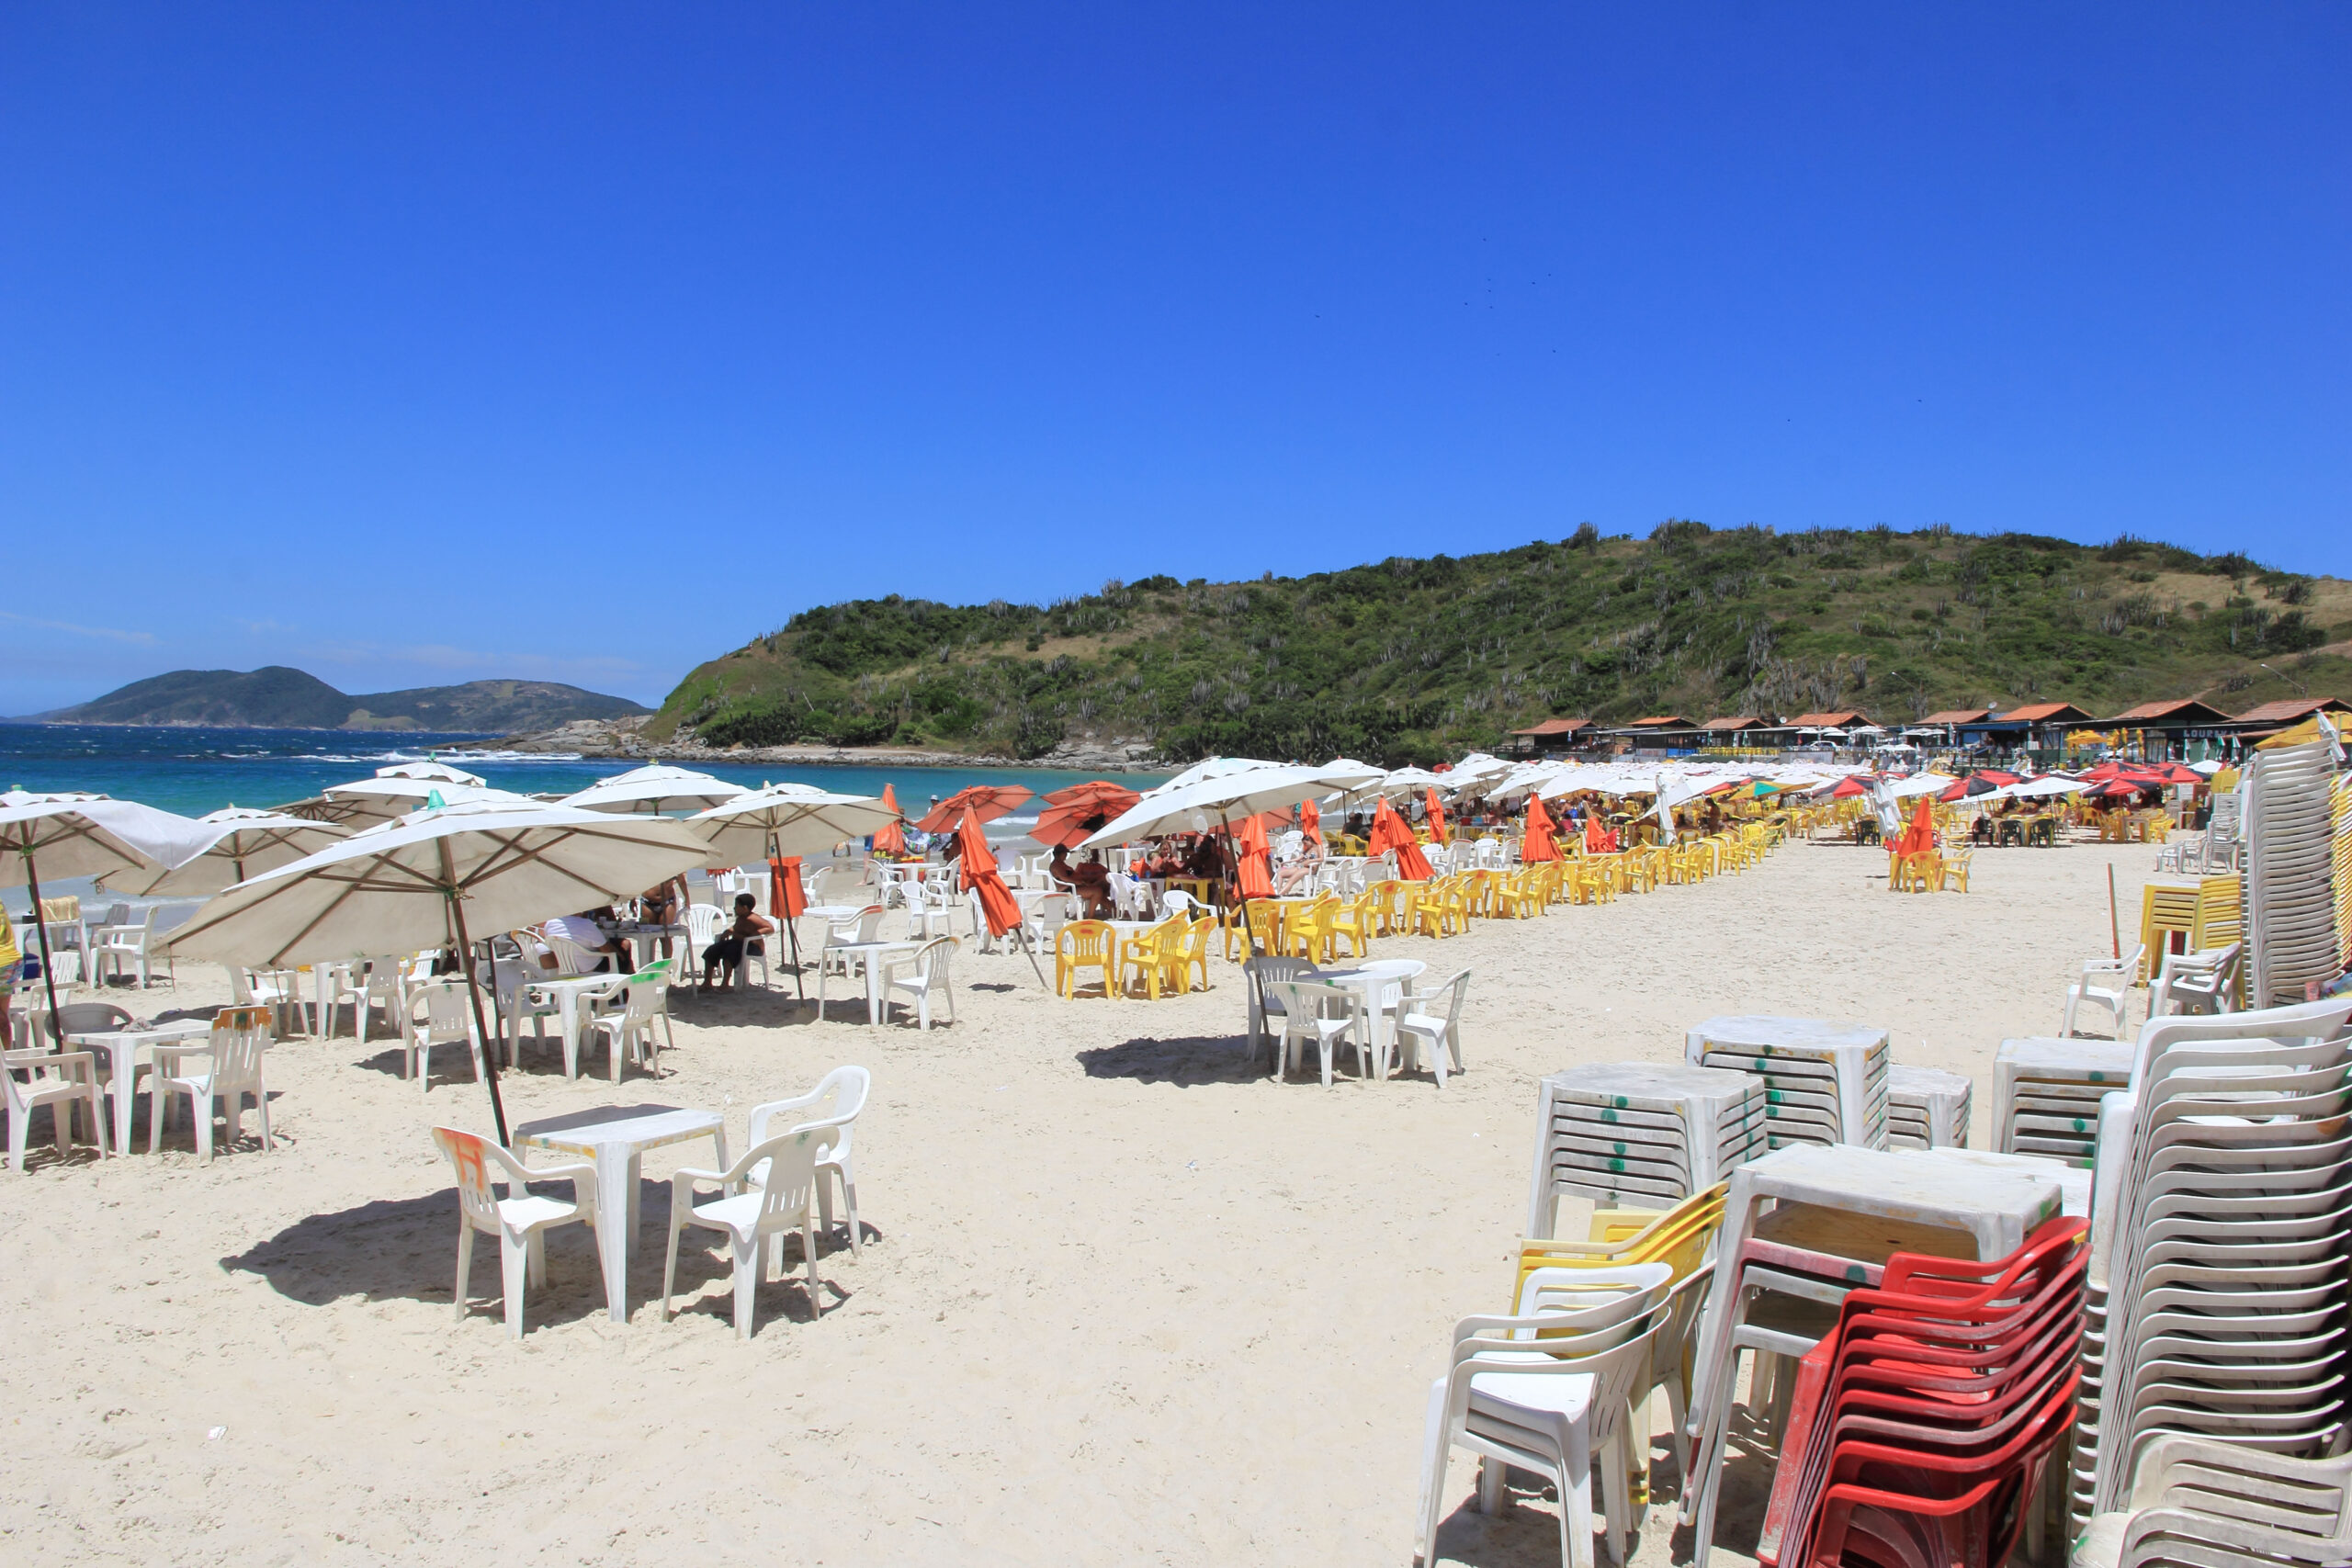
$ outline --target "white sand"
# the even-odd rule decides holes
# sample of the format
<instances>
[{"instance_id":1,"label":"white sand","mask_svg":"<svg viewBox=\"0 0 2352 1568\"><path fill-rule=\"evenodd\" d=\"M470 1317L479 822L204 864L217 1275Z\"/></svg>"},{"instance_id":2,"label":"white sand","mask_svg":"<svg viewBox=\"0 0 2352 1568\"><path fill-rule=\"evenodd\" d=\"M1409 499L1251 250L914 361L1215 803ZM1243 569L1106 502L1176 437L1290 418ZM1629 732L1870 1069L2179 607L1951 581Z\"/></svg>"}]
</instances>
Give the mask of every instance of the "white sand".
<instances>
[{"instance_id":1,"label":"white sand","mask_svg":"<svg viewBox=\"0 0 2352 1568\"><path fill-rule=\"evenodd\" d=\"M1214 992L1159 1002L1047 999L1021 958L966 956L957 968L960 1024L939 1032L793 1021L778 994L707 1003L682 1019L664 1079L565 1083L545 1055L506 1081L511 1118L642 1101L726 1110L738 1149L751 1104L803 1089L837 1062L868 1065L877 1085L858 1141L866 1250L827 1249L822 1316L813 1322L797 1277L761 1287L757 1337L736 1341L719 1255L690 1246L688 1310L664 1326L656 1309L671 1168L707 1162L707 1143L652 1156L628 1325L608 1323L585 1235L560 1233L520 1346L504 1337L494 1246L478 1251L472 1314L451 1321L456 1200L429 1125L489 1126L483 1090L447 1076L422 1095L379 1046L294 1039L269 1058L280 1149L195 1161L183 1123L160 1156L59 1164L44 1144L28 1175L0 1178L12 1429L0 1489L0 1560L204 1563L433 1562L457 1547L499 1562L1408 1563L1424 1394L1456 1316L1504 1308L1525 1204L1536 1077L1578 1060L1679 1060L1686 1024L1719 1011L1762 1011L1865 1021L1894 1030L1898 1059L1974 1075L1981 1145L1994 1046L2006 1036L2055 1032L2068 961L2109 951L2106 867L2118 866L2128 936L2153 852L2143 848L1981 852L1972 895L1889 896L1881 852L1794 844L1749 873L1436 941L1389 939L1376 949L1475 969L1461 1079L1277 1084L1242 1064L1240 972L1218 964ZM1556 1523L1540 1502L1487 1521L1470 1506L1471 1462L1454 1461L1443 1553L1484 1566L1557 1561ZM190 965L179 989L134 1001L142 1015L226 999L218 969ZM1665 1562L1671 1504L1653 1515L1638 1560ZM1754 1526L1733 1497L1724 1539Z\"/></svg>"}]
</instances>

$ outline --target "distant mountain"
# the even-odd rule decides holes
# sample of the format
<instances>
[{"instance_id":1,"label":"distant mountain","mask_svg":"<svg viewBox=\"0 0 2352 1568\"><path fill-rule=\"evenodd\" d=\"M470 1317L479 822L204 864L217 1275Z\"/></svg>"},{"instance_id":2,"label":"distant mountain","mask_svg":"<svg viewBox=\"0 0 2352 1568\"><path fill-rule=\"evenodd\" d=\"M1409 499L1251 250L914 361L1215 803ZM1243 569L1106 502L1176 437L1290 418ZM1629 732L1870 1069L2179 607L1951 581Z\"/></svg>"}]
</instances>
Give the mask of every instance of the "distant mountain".
<instances>
[{"instance_id":1,"label":"distant mountain","mask_svg":"<svg viewBox=\"0 0 2352 1568\"><path fill-rule=\"evenodd\" d=\"M503 733L556 727L578 719L600 719L641 715L650 711L634 701L555 682L500 679L376 694L346 694L302 671L273 665L251 671L179 671L130 683L86 704L30 716L57 723Z\"/></svg>"}]
</instances>

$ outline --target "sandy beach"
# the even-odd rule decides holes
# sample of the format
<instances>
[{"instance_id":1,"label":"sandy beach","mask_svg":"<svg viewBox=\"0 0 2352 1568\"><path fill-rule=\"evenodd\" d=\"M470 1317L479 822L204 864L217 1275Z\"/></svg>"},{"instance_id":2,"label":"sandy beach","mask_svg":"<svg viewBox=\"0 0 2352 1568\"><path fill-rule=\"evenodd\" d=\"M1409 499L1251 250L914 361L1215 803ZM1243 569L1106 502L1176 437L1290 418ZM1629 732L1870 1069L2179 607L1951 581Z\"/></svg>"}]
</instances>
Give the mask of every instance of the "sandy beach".
<instances>
[{"instance_id":1,"label":"sandy beach","mask_svg":"<svg viewBox=\"0 0 2352 1568\"><path fill-rule=\"evenodd\" d=\"M707 1143L651 1156L627 1325L608 1322L586 1233L559 1232L520 1345L499 1318L495 1245L477 1252L471 1314L452 1321L455 1190L429 1126L490 1127L483 1090L447 1072L422 1094L379 1043L292 1038L268 1057L277 1152L248 1144L201 1165L181 1122L159 1156L59 1163L43 1145L27 1175L1 1178L15 1455L0 1477L0 1559L235 1564L431 1561L452 1551L524 1562L1408 1564L1424 1395L1457 1316L1504 1309L1526 1198L1537 1077L1577 1061L1679 1060L1683 1028L1713 1013L1758 1011L1862 1021L1893 1030L1897 1060L1972 1074L1981 1146L1998 1041L2055 1032L2069 964L2108 950L2107 867L2116 866L2127 929L2154 854L2141 846L1980 852L1973 893L1891 897L1880 851L1792 843L1750 872L1523 921L1478 921L1464 938L1384 940L1374 952L1474 970L1460 1078L1274 1083L1242 1056L1242 973L1216 963L1213 991L1159 1002L1051 999L1019 956L963 955L952 1028L870 1030L843 1004L818 1023L778 989L681 1006L664 1077L564 1081L551 1050L504 1080L512 1121L617 1102L722 1110L737 1150L752 1104L799 1091L841 1062L870 1067L876 1094L857 1133L865 1251L826 1248L816 1315L795 1272L761 1289L756 1337L734 1337L724 1256L690 1235L676 1321L657 1309L672 1168L709 1163ZM1557 1562L1555 1516L1539 1501L1491 1520L1475 1512L1470 1461L1455 1460L1442 1556L1485 1568ZM125 1000L143 1017L226 1001L221 970L187 964L176 989ZM1767 1478L1754 1466L1726 1493L1726 1542L1747 1531ZM1667 1562L1672 1504L1653 1511L1635 1561Z\"/></svg>"}]
</instances>

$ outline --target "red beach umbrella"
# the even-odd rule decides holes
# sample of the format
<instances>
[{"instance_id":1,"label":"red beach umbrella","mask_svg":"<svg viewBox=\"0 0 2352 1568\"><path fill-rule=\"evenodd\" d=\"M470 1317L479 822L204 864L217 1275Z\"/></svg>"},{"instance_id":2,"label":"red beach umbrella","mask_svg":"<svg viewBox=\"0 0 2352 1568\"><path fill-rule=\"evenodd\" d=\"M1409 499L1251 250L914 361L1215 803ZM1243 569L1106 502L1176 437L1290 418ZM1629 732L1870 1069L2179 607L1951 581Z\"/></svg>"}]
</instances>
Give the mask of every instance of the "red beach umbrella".
<instances>
[{"instance_id":1,"label":"red beach umbrella","mask_svg":"<svg viewBox=\"0 0 2352 1568\"><path fill-rule=\"evenodd\" d=\"M1299 821L1301 829L1306 840L1319 847L1325 847L1325 841L1319 823L1319 806L1311 798L1301 803L1299 809Z\"/></svg>"},{"instance_id":2,"label":"red beach umbrella","mask_svg":"<svg viewBox=\"0 0 2352 1568\"><path fill-rule=\"evenodd\" d=\"M943 833L955 829L968 812L983 823L1003 816L1031 798L1033 792L1022 786L972 785L953 794L915 822L915 827L928 833Z\"/></svg>"},{"instance_id":3,"label":"red beach umbrella","mask_svg":"<svg viewBox=\"0 0 2352 1568\"><path fill-rule=\"evenodd\" d=\"M1849 775L1838 783L1830 792L1829 798L1834 799L1853 798L1866 794L1866 786L1859 775Z\"/></svg>"},{"instance_id":4,"label":"red beach umbrella","mask_svg":"<svg viewBox=\"0 0 2352 1568\"><path fill-rule=\"evenodd\" d=\"M1111 816L1122 814L1139 799L1138 792L1109 781L1096 780L1071 785L1046 794L1040 798L1048 806L1066 806L1084 801L1111 803Z\"/></svg>"},{"instance_id":5,"label":"red beach umbrella","mask_svg":"<svg viewBox=\"0 0 2352 1568\"><path fill-rule=\"evenodd\" d=\"M1531 793L1529 797L1522 850L1522 863L1558 861L1561 857L1555 837L1555 829L1540 797Z\"/></svg>"}]
</instances>

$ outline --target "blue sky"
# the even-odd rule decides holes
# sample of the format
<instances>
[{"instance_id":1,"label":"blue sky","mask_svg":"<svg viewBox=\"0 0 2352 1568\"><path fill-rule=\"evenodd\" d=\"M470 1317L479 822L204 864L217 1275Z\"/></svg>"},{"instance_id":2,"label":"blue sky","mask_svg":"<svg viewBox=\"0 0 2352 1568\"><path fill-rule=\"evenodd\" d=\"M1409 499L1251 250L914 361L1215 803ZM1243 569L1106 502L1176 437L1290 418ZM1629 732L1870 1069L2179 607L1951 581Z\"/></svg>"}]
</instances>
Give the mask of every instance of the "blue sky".
<instances>
[{"instance_id":1,"label":"blue sky","mask_svg":"<svg viewBox=\"0 0 2352 1568\"><path fill-rule=\"evenodd\" d=\"M686 670L817 602L882 592L1039 600L1159 570L1219 578L1652 525L1659 519L2143 535L2352 575L2352 6L1544 6L886 5L120 6L28 3L0 10L0 515L17 566L0 609L0 713L54 706L168 668L296 663L353 692L505 674L562 679L655 702Z\"/></svg>"}]
</instances>

